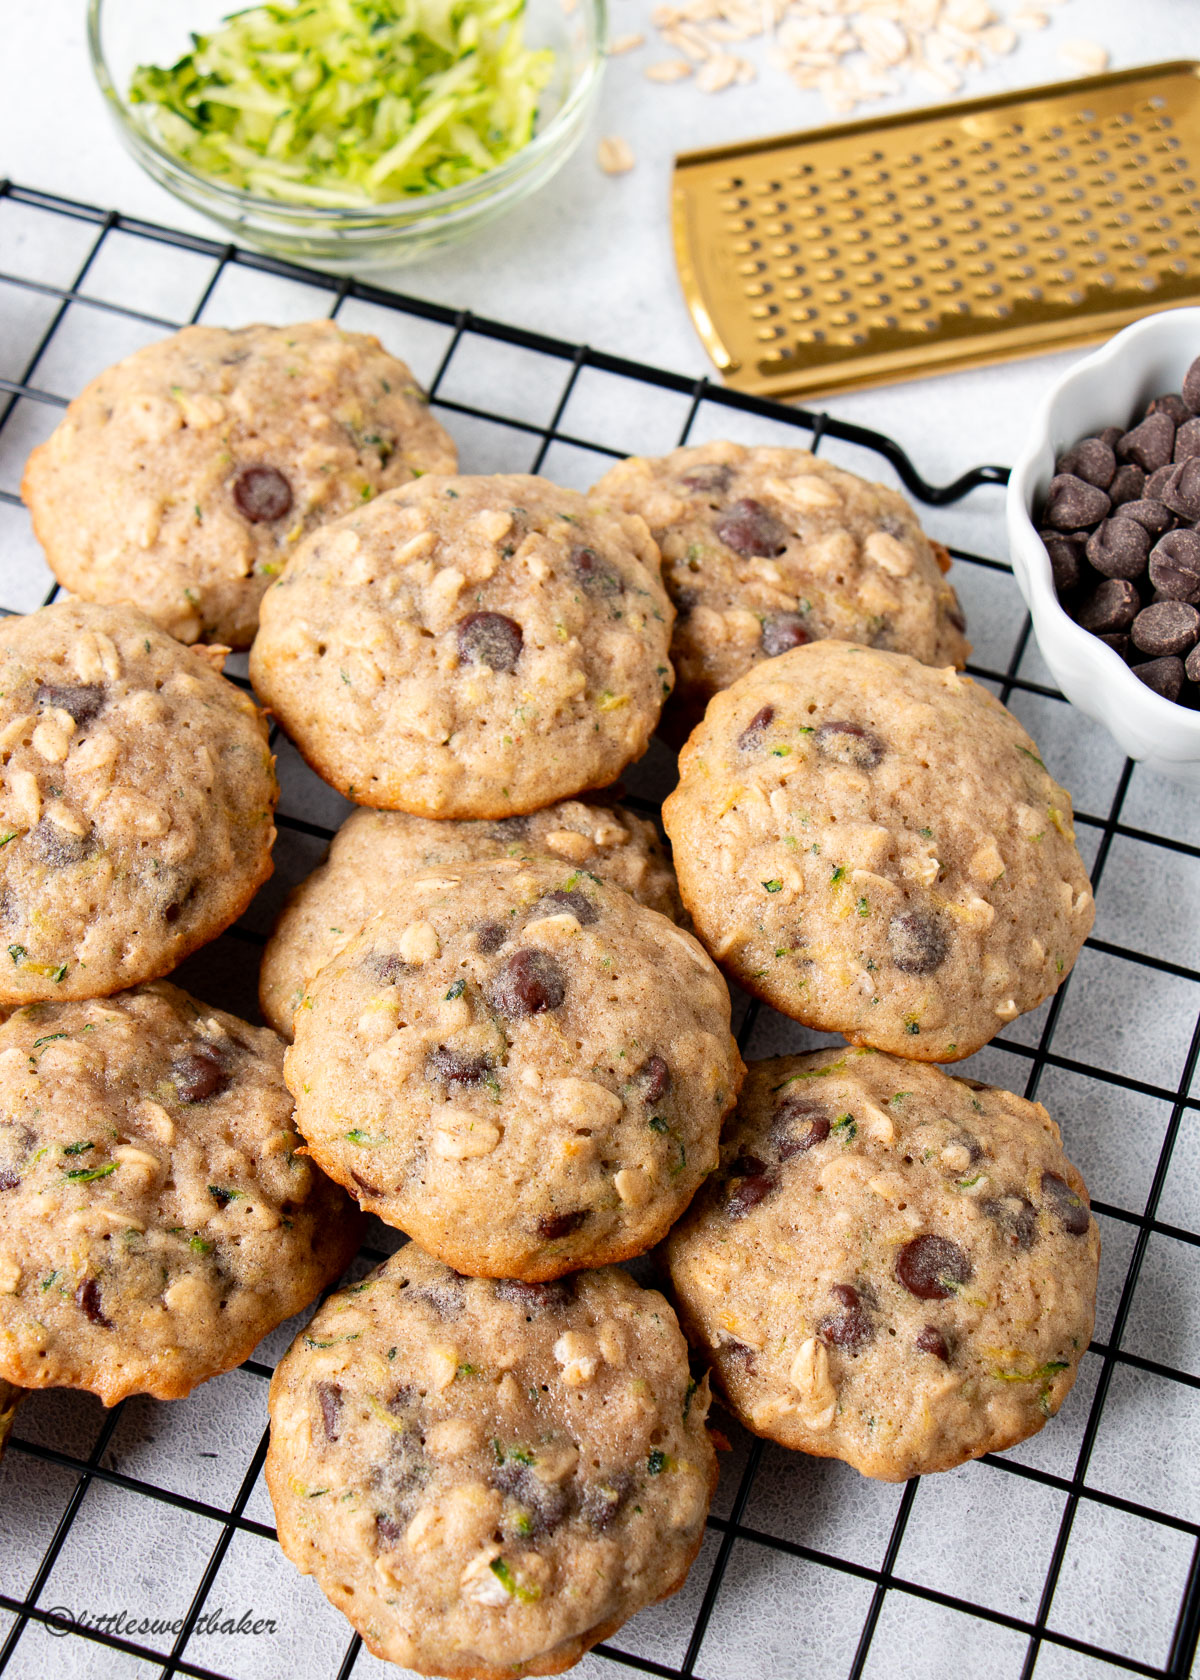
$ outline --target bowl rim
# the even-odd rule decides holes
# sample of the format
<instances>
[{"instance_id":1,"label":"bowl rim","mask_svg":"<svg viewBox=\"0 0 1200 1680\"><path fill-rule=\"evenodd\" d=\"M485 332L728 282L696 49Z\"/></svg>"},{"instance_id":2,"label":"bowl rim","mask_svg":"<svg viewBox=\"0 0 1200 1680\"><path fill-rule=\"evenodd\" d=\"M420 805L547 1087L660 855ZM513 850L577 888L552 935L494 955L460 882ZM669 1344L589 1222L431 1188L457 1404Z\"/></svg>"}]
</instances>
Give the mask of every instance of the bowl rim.
<instances>
[{"instance_id":1,"label":"bowl rim","mask_svg":"<svg viewBox=\"0 0 1200 1680\"><path fill-rule=\"evenodd\" d=\"M149 151L171 172L224 199L233 210L256 213L276 222L301 218L316 234L322 226L332 230L347 222L369 228L397 219L414 227L492 199L510 183L521 180L544 155L553 154L560 140L574 132L575 124L597 86L607 59L608 27L607 0L582 0L582 6L593 18L594 39L585 64L561 106L542 133L534 135L513 157L467 182L437 192L374 204L327 206L255 195L196 169L156 140L132 115L127 98L116 85L102 46L102 13L105 0L87 0L87 38L90 63L97 84L119 128L135 147Z\"/></svg>"},{"instance_id":2,"label":"bowl rim","mask_svg":"<svg viewBox=\"0 0 1200 1680\"><path fill-rule=\"evenodd\" d=\"M1055 638L1112 683L1123 684L1129 706L1141 712L1145 721L1187 740L1188 750L1200 755L1200 713L1167 698L1145 685L1115 650L1072 619L1056 595L1048 552L1032 518L1035 482L1041 469L1054 463L1053 424L1057 405L1073 386L1131 357L1144 338L1153 338L1168 323L1178 333L1190 321L1200 345L1200 305L1181 305L1144 316L1071 365L1044 393L1033 414L1026 445L1012 467L1006 497L1006 514L1014 567L1037 631L1045 627ZM1046 647L1039 633L1039 648L1057 678L1058 652ZM1162 741L1163 757L1178 760L1183 754L1167 751L1168 742Z\"/></svg>"}]
</instances>

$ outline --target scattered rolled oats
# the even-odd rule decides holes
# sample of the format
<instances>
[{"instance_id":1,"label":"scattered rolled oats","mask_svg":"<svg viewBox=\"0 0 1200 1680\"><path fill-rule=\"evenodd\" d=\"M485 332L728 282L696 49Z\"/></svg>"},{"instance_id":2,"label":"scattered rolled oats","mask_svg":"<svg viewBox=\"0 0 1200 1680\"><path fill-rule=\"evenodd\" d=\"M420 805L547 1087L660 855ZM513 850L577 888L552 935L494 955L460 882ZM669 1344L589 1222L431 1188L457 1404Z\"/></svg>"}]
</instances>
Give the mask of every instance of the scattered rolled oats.
<instances>
[{"instance_id":1,"label":"scattered rolled oats","mask_svg":"<svg viewBox=\"0 0 1200 1680\"><path fill-rule=\"evenodd\" d=\"M642 46L646 40L642 33L629 33L616 38L609 43L608 52L609 56L618 56Z\"/></svg>"},{"instance_id":2,"label":"scattered rolled oats","mask_svg":"<svg viewBox=\"0 0 1200 1680\"><path fill-rule=\"evenodd\" d=\"M613 175L629 172L634 168L635 160L631 147L624 139L614 136L606 136L600 140L597 151L597 157L600 167L606 174Z\"/></svg>"},{"instance_id":3,"label":"scattered rolled oats","mask_svg":"<svg viewBox=\"0 0 1200 1680\"><path fill-rule=\"evenodd\" d=\"M1021 33L1047 28L1047 10L1059 0L1021 3L1012 13L988 0L763 0L753 7L742 0L684 0L656 6L651 17L662 41L681 56L648 65L643 74L655 82L683 81L697 69L696 84L705 92L716 92L754 80L756 65L727 51L730 42L765 36L770 41L772 61L802 89L819 91L831 111L842 116L863 104L900 93L907 78L941 97L959 91L968 75L1016 48ZM1078 73L1095 74L1107 66L1108 52L1090 40L1065 42L1060 54ZM630 50L641 38L624 36L610 51Z\"/></svg>"},{"instance_id":4,"label":"scattered rolled oats","mask_svg":"<svg viewBox=\"0 0 1200 1680\"><path fill-rule=\"evenodd\" d=\"M1059 58L1072 69L1086 75L1098 75L1108 68L1109 52L1099 43L1085 39L1070 39L1062 43L1059 48Z\"/></svg>"}]
</instances>

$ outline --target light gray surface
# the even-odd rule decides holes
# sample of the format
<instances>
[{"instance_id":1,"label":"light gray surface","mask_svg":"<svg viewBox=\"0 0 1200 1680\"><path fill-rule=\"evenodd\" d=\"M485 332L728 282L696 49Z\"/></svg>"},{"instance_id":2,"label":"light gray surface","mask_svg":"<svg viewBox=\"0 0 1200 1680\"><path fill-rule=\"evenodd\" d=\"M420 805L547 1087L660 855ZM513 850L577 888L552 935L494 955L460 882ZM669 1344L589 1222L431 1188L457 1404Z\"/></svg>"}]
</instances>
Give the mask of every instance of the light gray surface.
<instances>
[{"instance_id":1,"label":"light gray surface","mask_svg":"<svg viewBox=\"0 0 1200 1680\"><path fill-rule=\"evenodd\" d=\"M734 1542L694 1671L710 1680L838 1676L849 1670L902 1495L841 1467L791 1456L769 1448L742 1514L744 1528L802 1550L780 1552L744 1535ZM898 1580L1030 1621L1065 1504L1061 1488L981 1464L918 1485L894 1568ZM168 1619L185 1612L222 1531L211 1519L94 1482L36 1603ZM1049 1623L1058 1633L1154 1663L1164 1662L1194 1538L1085 1497L1071 1533ZM124 1409L101 1462L121 1474L222 1510L236 1500L266 1420L263 1379L233 1372L172 1407L139 1400ZM1088 949L1066 991L1053 1051L1171 1092L1180 1081L1200 1006L1197 982ZM205 1607L274 1618L274 1634L193 1637L186 1660L246 1680L335 1675L348 1642L348 1626L266 1537L240 1532L222 1560ZM1195 1390L1127 1365L1117 1365L1087 1478L1090 1489L1196 1520L1200 1457ZM1040 1089L1101 1202L1136 1214L1144 1207L1172 1106L1161 1094L1135 1094L1072 1067L1047 1067ZM1097 938L1194 967L1200 950L1200 860L1119 835L1109 853L1098 895ZM865 1672L876 1680L1019 1675L1027 1644L1022 1633L896 1589L885 1596ZM1192 1245L1155 1235L1129 1313L1124 1346L1136 1356L1200 1376L1200 1272ZM16 1448L0 1467L0 1593L23 1598L76 1484L72 1475ZM1107 817L1124 761L1100 728L1055 700L1018 691L1012 702L1085 814ZM669 447L686 415L686 400L588 372L572 398L563 427L622 451ZM444 390L498 414L544 423L562 388L564 364L466 339ZM108 240L94 270L96 294L176 319L187 315L210 273L207 264L118 237ZM1006 454L1004 425L942 436L911 389L880 394L868 418L893 432L931 476ZM66 396L107 359L157 333L77 302L36 372L36 383ZM0 202L0 251L7 269L63 284L75 270L95 231ZM22 1680L157 1674L158 1666L28 1624L5 1672ZM714 1530L682 1595L632 1621L612 1642L621 1650L669 1667L682 1661L722 1540ZM957 571L981 665L1006 669L1024 620L1011 578L965 566ZM204 319L295 318L325 309L327 295L235 269L222 277ZM19 1437L86 1460L105 1418L95 1401L56 1393L31 1398L19 1418ZM1059 1419L1010 1458L1049 1476L1071 1478L1103 1360L1093 1353ZM21 511L0 503L0 604L33 607L50 582ZM1122 807L1129 825L1198 843L1198 800L1136 769ZM180 979L213 1002L253 1010L252 949L227 938L189 962ZM528 468L537 440L500 424L449 417L467 470ZM931 534L997 554L1002 540L1001 492L979 490L962 507L926 514ZM428 379L446 348L447 330L348 305L345 322L378 331ZM1195 1231L1199 1113L1187 1111L1159 1210L1164 1221ZM281 747L285 812L335 824L348 807ZM1128 1220L1105 1216L1099 1339L1109 1337L1135 1235ZM276 877L250 911L249 924L264 930L287 885L313 865L316 844L285 830ZM0 293L0 357L20 369L35 344L45 316L21 292L17 309ZM48 410L25 403L0 435L0 489L16 484L27 447L46 430ZM786 427L705 407L694 435L802 441ZM766 1055L818 1042L803 1030L765 1013L753 1031L750 1054ZM1023 1090L1029 1055L992 1045L967 1070ZM1117 1669L1047 1644L1036 1675L1097 1680ZM546 471L583 485L603 467L602 456L555 444ZM715 1512L729 1515L748 1444L733 1429ZM658 747L626 780L638 793L662 793L670 764ZM828 440L829 457L892 482L882 461ZM1048 1006L1008 1028L1007 1043L1036 1047L1050 1011ZM271 1525L261 1477L247 1489L246 1518ZM615 1680L619 1665L593 1654L578 1671L592 1680ZM1031 368L988 376L1016 403ZM1045 680L1032 644L1020 664L1022 677ZM360 1654L354 1676L397 1673ZM1096 857L1099 829L1080 825L1087 859ZM287 1342L282 1330L259 1355L270 1363ZM849 1571L802 1553L836 1555ZM169 1651L169 1635L144 1642Z\"/></svg>"}]
</instances>

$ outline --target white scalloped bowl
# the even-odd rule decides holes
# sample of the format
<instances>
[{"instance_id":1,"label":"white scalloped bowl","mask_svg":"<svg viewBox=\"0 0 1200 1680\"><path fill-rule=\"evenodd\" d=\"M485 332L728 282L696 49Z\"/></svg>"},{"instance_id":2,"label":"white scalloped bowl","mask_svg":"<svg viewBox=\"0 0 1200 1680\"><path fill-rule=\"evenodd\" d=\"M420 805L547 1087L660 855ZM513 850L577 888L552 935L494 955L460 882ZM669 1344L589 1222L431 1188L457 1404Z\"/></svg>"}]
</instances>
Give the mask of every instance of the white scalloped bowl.
<instances>
[{"instance_id":1,"label":"white scalloped bowl","mask_svg":"<svg viewBox=\"0 0 1200 1680\"><path fill-rule=\"evenodd\" d=\"M1079 362L1049 390L1032 421L1028 445L1014 467L1007 492L1006 516L1011 558L1017 582L1029 608L1039 648L1058 685L1070 701L1106 727L1126 754L1186 785L1200 789L1200 713L1181 706L1148 689L1111 648L1074 622L1057 601L1048 554L1032 522L1032 511L1045 497L1057 457L1075 442L1110 425L1127 426L1139 407L1160 393L1179 390L1184 373L1200 350L1200 307L1185 307L1154 314L1127 328Z\"/></svg>"}]
</instances>

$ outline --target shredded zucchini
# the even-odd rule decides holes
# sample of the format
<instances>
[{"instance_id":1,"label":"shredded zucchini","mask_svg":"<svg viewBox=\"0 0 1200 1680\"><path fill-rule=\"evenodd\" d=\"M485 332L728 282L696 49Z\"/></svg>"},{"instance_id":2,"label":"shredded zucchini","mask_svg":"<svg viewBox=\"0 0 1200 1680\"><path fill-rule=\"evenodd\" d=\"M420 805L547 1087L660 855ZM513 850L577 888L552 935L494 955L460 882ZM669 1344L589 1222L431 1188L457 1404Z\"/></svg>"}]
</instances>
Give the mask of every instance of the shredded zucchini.
<instances>
[{"instance_id":1,"label":"shredded zucchini","mask_svg":"<svg viewBox=\"0 0 1200 1680\"><path fill-rule=\"evenodd\" d=\"M439 191L473 180L513 156L532 136L539 98L553 70L554 53L529 49L523 42L524 0L303 0L299 5L262 4L228 17L212 35L192 35L194 49L170 67L140 65L131 80L130 103L145 106L146 129L192 169L259 196L323 207L362 207Z\"/></svg>"}]
</instances>

